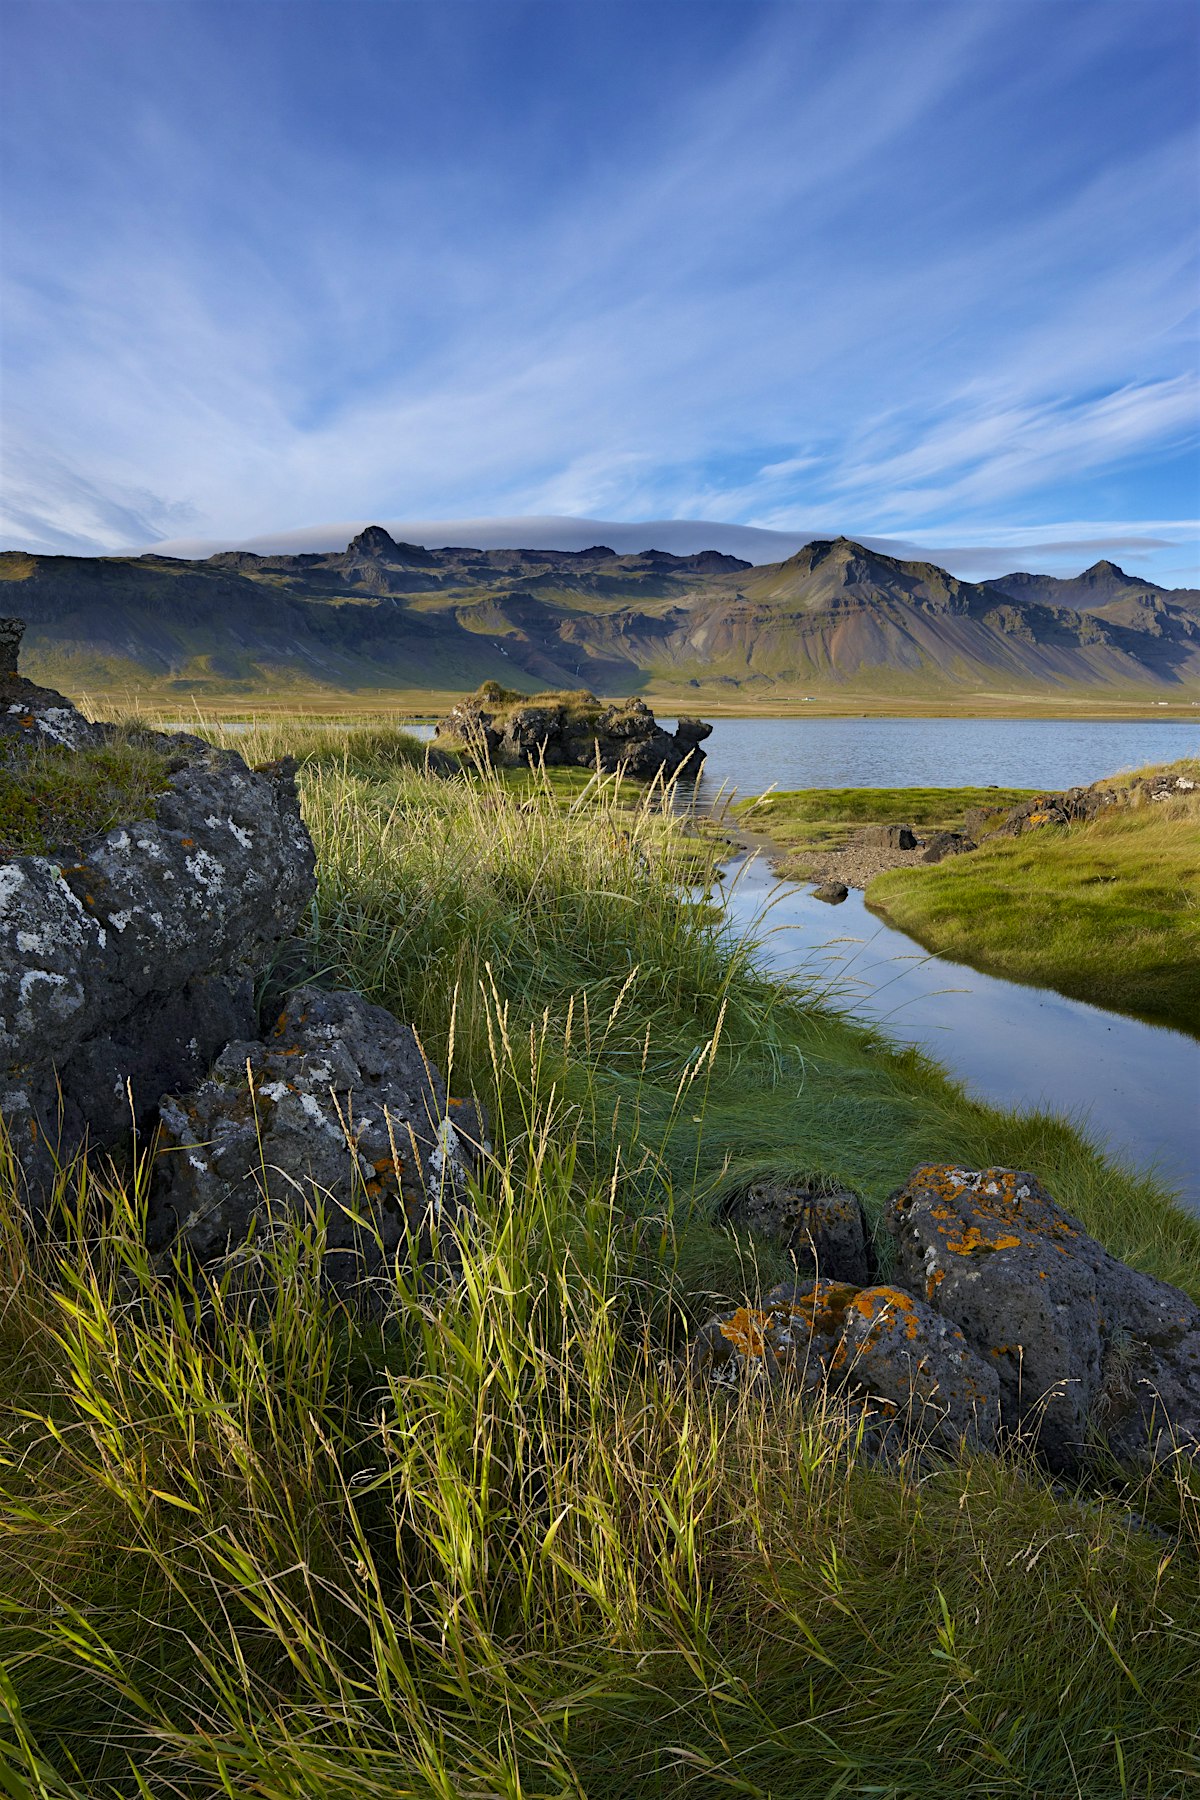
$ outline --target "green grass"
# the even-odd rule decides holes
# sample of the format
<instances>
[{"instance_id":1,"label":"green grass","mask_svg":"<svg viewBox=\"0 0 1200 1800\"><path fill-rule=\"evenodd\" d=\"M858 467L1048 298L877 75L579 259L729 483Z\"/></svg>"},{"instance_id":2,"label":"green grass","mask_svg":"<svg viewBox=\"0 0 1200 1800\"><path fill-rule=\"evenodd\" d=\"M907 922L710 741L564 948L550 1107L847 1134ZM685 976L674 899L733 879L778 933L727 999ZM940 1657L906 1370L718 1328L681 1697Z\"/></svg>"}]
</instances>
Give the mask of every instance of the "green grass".
<instances>
[{"instance_id":1,"label":"green grass","mask_svg":"<svg viewBox=\"0 0 1200 1800\"><path fill-rule=\"evenodd\" d=\"M838 788L775 792L735 803L732 813L733 819L764 835L789 854L788 861L803 866L806 852L839 850L864 826L878 824L907 824L922 830L959 830L966 810L976 807L1011 807L1032 796L1037 790L992 787L976 788L901 788Z\"/></svg>"},{"instance_id":2,"label":"green grass","mask_svg":"<svg viewBox=\"0 0 1200 1800\"><path fill-rule=\"evenodd\" d=\"M166 786L168 761L161 752L131 733L101 747L73 750L53 745L39 746L9 762L0 762L0 855L39 854L80 843L120 823L153 818L158 795Z\"/></svg>"},{"instance_id":3,"label":"green grass","mask_svg":"<svg viewBox=\"0 0 1200 1800\"><path fill-rule=\"evenodd\" d=\"M932 867L895 870L875 878L867 890L868 905L929 949L999 975L1052 988L1070 996L1200 1035L1200 807L1189 799L1115 812L1087 824L1031 832Z\"/></svg>"},{"instance_id":4,"label":"green grass","mask_svg":"<svg viewBox=\"0 0 1200 1800\"><path fill-rule=\"evenodd\" d=\"M345 776L381 780L402 769L423 769L429 744L401 726L386 720L343 726L313 722L270 721L254 724L250 733L229 732L219 728L201 727L202 734L245 755L253 762L273 760L284 755L293 755L306 772L333 771Z\"/></svg>"},{"instance_id":5,"label":"green grass","mask_svg":"<svg viewBox=\"0 0 1200 1800\"><path fill-rule=\"evenodd\" d=\"M819 1172L860 1187L873 1210L918 1159L1029 1166L1116 1251L1200 1294L1200 1224L1175 1210L1156 1181L1111 1165L1064 1122L1002 1113L970 1101L931 1064L819 1008L802 984L776 985L672 879L676 821L598 781L578 795L346 761L307 759L300 778L321 872L311 929L324 964L415 1023L431 1056L491 1107L496 1148L458 1286L441 1291L398 1274L391 1322L368 1327L319 1291L313 1231L275 1244L264 1295L250 1310L213 1285L157 1282L140 1245L143 1176L64 1175L69 1230L34 1240L0 1207L0 1526L5 1574L0 1616L9 1735L0 1742L0 1792L43 1795L455 1800L755 1796L760 1800L1170 1797L1196 1784L1200 1541L1196 1480L1183 1468L1071 1490L1052 1486L1022 1454L871 1465L859 1451L853 1418L795 1395L735 1396L689 1387L674 1362L693 1323L777 1273L711 1222L718 1197L749 1174ZM238 738L251 758L279 752L279 732Z\"/></svg>"}]
</instances>

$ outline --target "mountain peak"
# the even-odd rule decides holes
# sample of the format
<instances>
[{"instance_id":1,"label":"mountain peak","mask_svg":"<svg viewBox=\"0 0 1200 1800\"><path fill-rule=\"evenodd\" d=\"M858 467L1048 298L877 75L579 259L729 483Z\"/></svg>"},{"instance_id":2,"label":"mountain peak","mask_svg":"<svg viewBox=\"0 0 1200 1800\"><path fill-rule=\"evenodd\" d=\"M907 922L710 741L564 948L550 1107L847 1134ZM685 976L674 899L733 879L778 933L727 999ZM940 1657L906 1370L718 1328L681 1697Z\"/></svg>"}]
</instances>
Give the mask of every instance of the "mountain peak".
<instances>
[{"instance_id":1,"label":"mountain peak","mask_svg":"<svg viewBox=\"0 0 1200 1800\"><path fill-rule=\"evenodd\" d=\"M1087 569L1082 574L1081 579L1113 579L1128 583L1132 580L1123 569L1108 559L1101 559Z\"/></svg>"},{"instance_id":2,"label":"mountain peak","mask_svg":"<svg viewBox=\"0 0 1200 1800\"><path fill-rule=\"evenodd\" d=\"M377 525L372 525L365 528L352 538L347 548L347 554L357 553L367 555L380 556L396 550L398 545L385 528Z\"/></svg>"}]
</instances>

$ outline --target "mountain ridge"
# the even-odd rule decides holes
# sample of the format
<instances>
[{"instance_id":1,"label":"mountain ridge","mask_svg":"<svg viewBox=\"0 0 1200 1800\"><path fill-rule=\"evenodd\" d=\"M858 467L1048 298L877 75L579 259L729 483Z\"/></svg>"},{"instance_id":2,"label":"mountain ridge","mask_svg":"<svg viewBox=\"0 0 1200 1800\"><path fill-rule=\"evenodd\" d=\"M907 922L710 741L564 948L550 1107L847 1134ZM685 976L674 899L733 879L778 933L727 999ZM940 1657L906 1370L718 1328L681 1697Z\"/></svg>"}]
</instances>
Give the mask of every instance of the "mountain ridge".
<instances>
[{"instance_id":1,"label":"mountain ridge","mask_svg":"<svg viewBox=\"0 0 1200 1800\"><path fill-rule=\"evenodd\" d=\"M401 543L373 524L336 552L217 551L202 561L160 555L96 558L0 553L0 608L27 619L27 665L35 678L66 686L167 693L284 693L297 690L468 691L490 678L509 686L585 686L611 694L709 692L762 698L797 685L931 697L979 692L1200 694L1200 594L1139 581L1105 560L1071 580L1021 573L987 582L969 582L930 562L893 557L843 536L811 540L778 564L756 564L714 549L680 554L653 549L622 554L602 543L571 551Z\"/></svg>"}]
</instances>

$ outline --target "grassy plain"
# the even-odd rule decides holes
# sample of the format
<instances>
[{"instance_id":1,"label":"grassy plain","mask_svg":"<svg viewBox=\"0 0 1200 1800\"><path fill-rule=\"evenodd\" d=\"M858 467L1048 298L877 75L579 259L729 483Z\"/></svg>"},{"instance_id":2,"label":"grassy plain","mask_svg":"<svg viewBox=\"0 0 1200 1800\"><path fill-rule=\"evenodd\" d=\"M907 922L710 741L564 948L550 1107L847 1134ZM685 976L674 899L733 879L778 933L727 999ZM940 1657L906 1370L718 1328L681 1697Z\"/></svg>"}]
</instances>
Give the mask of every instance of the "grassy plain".
<instances>
[{"instance_id":1,"label":"grassy plain","mask_svg":"<svg viewBox=\"0 0 1200 1800\"><path fill-rule=\"evenodd\" d=\"M306 814L319 849L319 891L307 926L320 964L412 1022L455 1089L485 1098L495 1143L460 1284L440 1291L398 1274L391 1321L367 1326L320 1292L312 1228L271 1247L266 1295L249 1313L199 1278L164 1285L148 1271L139 1229L146 1174L65 1173L66 1233L34 1241L18 1229L10 1177L0 1230L0 1441L3 1692L0 1792L51 1800L241 1796L270 1800L634 1800L736 1794L760 1800L1169 1797L1200 1779L1194 1723L1200 1712L1200 1489L1185 1468L1064 1488L1019 1453L872 1465L835 1406L693 1388L676 1365L696 1322L781 1272L713 1223L718 1199L751 1176L822 1174L858 1187L871 1209L922 1159L1029 1167L1117 1253L1200 1294L1200 1231L1152 1180L1109 1163L1063 1121L980 1106L925 1060L817 1005L803 982L776 983L673 878L684 825L614 786L428 779L379 742L279 725L231 740L253 759L298 752Z\"/></svg>"},{"instance_id":2,"label":"grassy plain","mask_svg":"<svg viewBox=\"0 0 1200 1800\"><path fill-rule=\"evenodd\" d=\"M649 685L600 696L608 703L638 696L663 717L698 713L710 718L788 717L1125 719L1129 720L1196 719L1200 714L1200 702L1189 700L1160 703L1144 694L1113 695L1109 690L1070 696L978 691L910 696L838 687L814 690L810 700L801 694L739 693L728 686L670 687ZM288 720L298 715L344 719L389 718L399 722L437 719L467 696L468 688L430 686L362 688L299 685L272 690L212 682L204 687L202 704L207 718ZM88 703L108 717L115 708L128 708L162 720L177 720L190 710L191 702L166 683L90 681L48 668L35 676L74 694L86 691ZM529 679L529 697L540 691L537 681Z\"/></svg>"}]
</instances>

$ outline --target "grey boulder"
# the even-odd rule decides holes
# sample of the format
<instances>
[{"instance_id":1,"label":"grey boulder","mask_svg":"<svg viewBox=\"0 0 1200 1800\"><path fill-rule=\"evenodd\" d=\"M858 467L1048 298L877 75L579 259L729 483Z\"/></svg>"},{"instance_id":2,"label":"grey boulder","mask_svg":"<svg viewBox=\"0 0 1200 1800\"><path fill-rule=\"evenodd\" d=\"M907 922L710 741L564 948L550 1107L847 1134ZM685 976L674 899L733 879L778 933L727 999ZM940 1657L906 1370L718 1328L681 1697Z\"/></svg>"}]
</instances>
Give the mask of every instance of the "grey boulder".
<instances>
[{"instance_id":1,"label":"grey boulder","mask_svg":"<svg viewBox=\"0 0 1200 1800\"><path fill-rule=\"evenodd\" d=\"M273 946L292 926L314 887L314 850L299 813L291 762L251 771L240 757L179 734L159 740L170 760L167 789L158 798L155 818L122 824L68 856L16 856L0 861L0 1102L35 1212L53 1184L56 1161L68 1161L85 1142L113 1148L134 1124L148 1125L160 1092L194 1082L229 1037L254 1030L252 982ZM8 754L21 755L28 740L39 737L72 747L105 741L105 728L92 725L58 695L31 688L17 712L2 715L21 735Z\"/></svg>"},{"instance_id":2,"label":"grey boulder","mask_svg":"<svg viewBox=\"0 0 1200 1800\"><path fill-rule=\"evenodd\" d=\"M150 1245L160 1255L178 1248L206 1263L270 1234L283 1221L325 1221L325 1274L338 1291L362 1290L395 1262L429 1258L450 1246L463 1208L470 1173L483 1148L484 1124L473 1103L452 1101L409 1027L356 993L303 988L294 991L266 1041L231 1042L195 1093L162 1099L160 1145L148 1222Z\"/></svg>"},{"instance_id":3,"label":"grey boulder","mask_svg":"<svg viewBox=\"0 0 1200 1800\"><path fill-rule=\"evenodd\" d=\"M888 1204L884 1223L896 1242L896 1277L954 1323L999 1377L1002 1422L1034 1443L1051 1466L1069 1469L1102 1444L1121 1458L1149 1464L1181 1451L1200 1453L1200 1307L1185 1294L1118 1261L1059 1206L1031 1174L1004 1168L968 1170L942 1164L919 1167Z\"/></svg>"},{"instance_id":4,"label":"grey boulder","mask_svg":"<svg viewBox=\"0 0 1200 1800\"><path fill-rule=\"evenodd\" d=\"M929 864L936 864L948 857L971 852L977 848L976 843L966 834L948 831L936 833L926 840L922 861Z\"/></svg>"},{"instance_id":5,"label":"grey boulder","mask_svg":"<svg viewBox=\"0 0 1200 1800\"><path fill-rule=\"evenodd\" d=\"M696 1340L692 1364L700 1374L727 1384L794 1381L809 1389L825 1388L848 1397L865 1408L871 1427L889 1439L901 1436L950 1450L963 1443L980 1450L994 1447L999 1420L999 1382L996 1373L969 1346L962 1332L926 1303L892 1285L857 1288L849 1284L818 1280L774 1289L759 1307L744 1306L706 1326Z\"/></svg>"},{"instance_id":6,"label":"grey boulder","mask_svg":"<svg viewBox=\"0 0 1200 1800\"><path fill-rule=\"evenodd\" d=\"M725 1221L781 1245L794 1261L799 1273L863 1287L871 1280L874 1270L870 1233L861 1199L849 1189L763 1181L754 1183L731 1198L722 1209Z\"/></svg>"},{"instance_id":7,"label":"grey boulder","mask_svg":"<svg viewBox=\"0 0 1200 1800\"><path fill-rule=\"evenodd\" d=\"M907 851L917 848L917 840L909 825L881 824L862 828L852 840L855 846L866 848L890 849Z\"/></svg>"}]
</instances>

